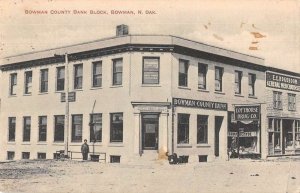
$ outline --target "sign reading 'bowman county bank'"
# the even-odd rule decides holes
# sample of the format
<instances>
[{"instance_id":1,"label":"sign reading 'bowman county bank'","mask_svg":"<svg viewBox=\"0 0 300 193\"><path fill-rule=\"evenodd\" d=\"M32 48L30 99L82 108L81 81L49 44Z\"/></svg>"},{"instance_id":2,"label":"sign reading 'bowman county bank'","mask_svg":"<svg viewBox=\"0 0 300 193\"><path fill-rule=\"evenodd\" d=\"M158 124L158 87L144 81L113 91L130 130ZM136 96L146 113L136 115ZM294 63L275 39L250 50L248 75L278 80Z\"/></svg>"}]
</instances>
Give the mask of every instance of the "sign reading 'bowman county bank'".
<instances>
[{"instance_id":1,"label":"sign reading 'bowman county bank'","mask_svg":"<svg viewBox=\"0 0 300 193\"><path fill-rule=\"evenodd\" d=\"M214 110L227 111L227 103L222 103L209 101L195 100L189 99L177 98L173 98L173 104L174 106L187 107L199 108L208 109Z\"/></svg>"},{"instance_id":2,"label":"sign reading 'bowman county bank'","mask_svg":"<svg viewBox=\"0 0 300 193\"><path fill-rule=\"evenodd\" d=\"M293 91L300 92L300 78L279 74L271 72L266 72L266 86L268 87L281 89Z\"/></svg>"}]
</instances>

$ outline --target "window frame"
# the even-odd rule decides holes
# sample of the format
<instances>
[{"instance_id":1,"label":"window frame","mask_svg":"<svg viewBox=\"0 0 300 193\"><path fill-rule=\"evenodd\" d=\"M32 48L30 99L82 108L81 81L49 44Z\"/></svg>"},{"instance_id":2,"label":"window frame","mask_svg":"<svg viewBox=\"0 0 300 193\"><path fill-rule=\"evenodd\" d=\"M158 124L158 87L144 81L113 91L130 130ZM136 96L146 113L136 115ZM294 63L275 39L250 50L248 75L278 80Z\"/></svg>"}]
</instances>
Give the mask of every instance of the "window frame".
<instances>
[{"instance_id":1,"label":"window frame","mask_svg":"<svg viewBox=\"0 0 300 193\"><path fill-rule=\"evenodd\" d=\"M215 66L215 91L220 92L222 92L223 88L223 81L224 69L223 67ZM218 88L216 86L217 80L220 85L220 89L216 89ZM219 72L219 80L217 77L217 69Z\"/></svg>"},{"instance_id":2,"label":"window frame","mask_svg":"<svg viewBox=\"0 0 300 193\"><path fill-rule=\"evenodd\" d=\"M296 94L291 93L287 93L288 97L288 110L291 111L296 111L296 104L297 100L296 99ZM293 105L293 108L291 108L291 105ZM293 101L290 100L293 99Z\"/></svg>"},{"instance_id":3,"label":"window frame","mask_svg":"<svg viewBox=\"0 0 300 193\"><path fill-rule=\"evenodd\" d=\"M39 128L38 133L38 141L41 142L46 142L47 140L47 122L48 124L47 116L39 116L38 119L38 124ZM42 133L41 135L42 132L46 133L44 135L46 136L42 137L41 138ZM44 123L43 124L43 120L45 117L46 122ZM42 131L43 130L45 131Z\"/></svg>"},{"instance_id":4,"label":"window frame","mask_svg":"<svg viewBox=\"0 0 300 193\"><path fill-rule=\"evenodd\" d=\"M251 97L255 96L255 88L256 78L256 74L250 73L248 73L248 88L249 86L248 91L248 96L253 96ZM253 94L251 94L249 90L251 88L253 92Z\"/></svg>"},{"instance_id":5,"label":"window frame","mask_svg":"<svg viewBox=\"0 0 300 193\"><path fill-rule=\"evenodd\" d=\"M40 69L40 93L46 93L48 92L48 88L50 87L48 87L49 75L49 69L47 68L45 69ZM45 78L44 79L45 74L44 74L46 71L47 76L46 80L44 80Z\"/></svg>"},{"instance_id":6,"label":"window frame","mask_svg":"<svg viewBox=\"0 0 300 193\"><path fill-rule=\"evenodd\" d=\"M15 142L16 138L16 117L8 117L8 132L9 130L8 135L8 142ZM12 120L14 120L14 125L12 121ZM12 135L11 133L12 131Z\"/></svg>"},{"instance_id":7,"label":"window frame","mask_svg":"<svg viewBox=\"0 0 300 193\"><path fill-rule=\"evenodd\" d=\"M97 88L102 87L103 71L103 67L101 59L100 61L96 61L92 62L92 86L93 88ZM101 73L97 74L96 75L96 70L95 66L98 65L100 65ZM100 78L100 85L97 85L95 84L96 76L99 76Z\"/></svg>"},{"instance_id":8,"label":"window frame","mask_svg":"<svg viewBox=\"0 0 300 193\"><path fill-rule=\"evenodd\" d=\"M53 138L54 142L64 142L65 128L65 116L63 115L54 115L54 137L53 135L54 139ZM58 127L62 125L58 124L58 118L63 118L62 131L63 137L62 135L62 140L57 139L58 137L56 136L61 136L57 134L58 131L62 129ZM61 133L62 132L58 133L61 134Z\"/></svg>"},{"instance_id":9,"label":"window frame","mask_svg":"<svg viewBox=\"0 0 300 193\"><path fill-rule=\"evenodd\" d=\"M65 89L65 75L66 71L65 66L58 66L60 67L56 67L56 89L54 90L59 91L64 91ZM63 70L64 71L63 76L63 78L60 78L59 74L60 70ZM58 88L61 87L63 88ZM62 83L63 81L63 85Z\"/></svg>"},{"instance_id":10,"label":"window frame","mask_svg":"<svg viewBox=\"0 0 300 193\"><path fill-rule=\"evenodd\" d=\"M33 72L31 71L25 71L24 74L24 94L28 95L32 94L32 86L33 80L32 82L33 76ZM30 78L32 79L29 79Z\"/></svg>"},{"instance_id":11,"label":"window frame","mask_svg":"<svg viewBox=\"0 0 300 193\"><path fill-rule=\"evenodd\" d=\"M24 116L23 119L23 134L22 138L23 140L21 141L26 142L30 142L31 138L31 117L29 116ZM30 124L27 124L26 122L26 119L29 119L30 123L29 121Z\"/></svg>"},{"instance_id":12,"label":"window frame","mask_svg":"<svg viewBox=\"0 0 300 193\"><path fill-rule=\"evenodd\" d=\"M283 106L282 101L283 103L282 98L282 92L277 91L273 91L273 109L282 110L283 110ZM277 98L276 96L277 94Z\"/></svg>"},{"instance_id":13,"label":"window frame","mask_svg":"<svg viewBox=\"0 0 300 193\"><path fill-rule=\"evenodd\" d=\"M208 144L208 125L209 115L197 115L197 144ZM201 140L201 135L200 137L201 132L201 128L203 128L204 138L204 140ZM205 119L206 119L205 121L207 122L200 122L200 120L204 120ZM204 118L204 119L200 119L203 118ZM201 127L202 126L204 127Z\"/></svg>"},{"instance_id":14,"label":"window frame","mask_svg":"<svg viewBox=\"0 0 300 193\"><path fill-rule=\"evenodd\" d=\"M242 71L235 70L234 73L235 71L234 75L235 73L234 85L235 87L234 86L234 91L236 95L241 95L242 93L242 78L243 74ZM235 89L239 88L238 89L238 90Z\"/></svg>"},{"instance_id":15,"label":"window frame","mask_svg":"<svg viewBox=\"0 0 300 193\"><path fill-rule=\"evenodd\" d=\"M101 142L102 142L102 138L103 124L103 118L102 113L94 113L90 114L90 124L89 122L90 130L90 142L94 142L94 141L95 140L95 142ZM95 129L95 125L98 124L100 125L99 133L99 137L100 135L99 139L95 139ZM94 120L94 116L98 116L96 115L100 116L101 122L99 121L100 122L95 122ZM94 136L94 140L93 139L92 136L92 131L94 132L93 136Z\"/></svg>"},{"instance_id":16,"label":"window frame","mask_svg":"<svg viewBox=\"0 0 300 193\"><path fill-rule=\"evenodd\" d=\"M71 138L71 142L82 142L83 134L83 114L73 114L72 117L72 125ZM75 127L77 126L77 125L81 127L81 131L80 130L78 131L77 132L82 132L80 133L82 134L77 136L74 134L76 134L76 129L79 129ZM81 121L75 124L75 117L78 117L82 119L78 121Z\"/></svg>"},{"instance_id":17,"label":"window frame","mask_svg":"<svg viewBox=\"0 0 300 193\"><path fill-rule=\"evenodd\" d=\"M9 95L12 96L16 96L16 92L17 88L16 90L17 84L17 73L11 73L10 76L9 91ZM15 77L15 79L12 78Z\"/></svg>"},{"instance_id":18,"label":"window frame","mask_svg":"<svg viewBox=\"0 0 300 193\"><path fill-rule=\"evenodd\" d=\"M74 64L73 67L73 86L74 90L82 89L83 87L83 64L81 63L79 64ZM80 71L80 67L81 69L81 74L79 73Z\"/></svg>"},{"instance_id":19,"label":"window frame","mask_svg":"<svg viewBox=\"0 0 300 193\"><path fill-rule=\"evenodd\" d=\"M114 58L116 59L112 59L112 86L121 86L123 83L123 58ZM117 61L121 61L122 68L121 71L116 72L116 68L117 70L116 65L118 64ZM121 78L120 82L117 82L117 78L118 76L116 75L121 74Z\"/></svg>"},{"instance_id":20,"label":"window frame","mask_svg":"<svg viewBox=\"0 0 300 193\"><path fill-rule=\"evenodd\" d=\"M143 56L142 72L142 84L149 85L155 84L154 85L160 84L160 57L155 57L145 56L144 58ZM148 59L153 59L157 60L157 66L158 66L157 70L151 70L145 71L145 60L147 60ZM145 72L157 73L157 82L153 83L147 83L145 80Z\"/></svg>"},{"instance_id":21,"label":"window frame","mask_svg":"<svg viewBox=\"0 0 300 193\"><path fill-rule=\"evenodd\" d=\"M115 113L110 113L110 143L123 143L124 137L124 113L122 112L117 112ZM113 123L113 116L115 115L121 115L122 117L123 118L119 121L122 123ZM116 135L120 135L120 139L116 139L116 136L114 136L117 130L120 130L118 134ZM115 128L114 124L119 124L120 128Z\"/></svg>"},{"instance_id":22,"label":"window frame","mask_svg":"<svg viewBox=\"0 0 300 193\"><path fill-rule=\"evenodd\" d=\"M188 87L188 80L189 64L189 60L181 59L179 59L178 70L178 86L181 87ZM185 65L183 67L185 72L180 72L181 66L181 64ZM184 80L181 79L183 78Z\"/></svg>"},{"instance_id":23,"label":"window frame","mask_svg":"<svg viewBox=\"0 0 300 193\"><path fill-rule=\"evenodd\" d=\"M182 113L178 113L177 116L177 144L189 144L190 140L189 141L190 127L190 114ZM182 122L181 119L182 118L184 118L185 117L187 121L187 123ZM184 136L179 135L183 133L178 131L184 129ZM185 139L182 139L183 137Z\"/></svg>"},{"instance_id":24,"label":"window frame","mask_svg":"<svg viewBox=\"0 0 300 193\"><path fill-rule=\"evenodd\" d=\"M207 64L199 63L198 64L198 89L206 90L207 88L207 76L208 66ZM203 74L203 87L199 86L202 84L199 83L200 79L200 74ZM202 68L202 72L201 70Z\"/></svg>"}]
</instances>

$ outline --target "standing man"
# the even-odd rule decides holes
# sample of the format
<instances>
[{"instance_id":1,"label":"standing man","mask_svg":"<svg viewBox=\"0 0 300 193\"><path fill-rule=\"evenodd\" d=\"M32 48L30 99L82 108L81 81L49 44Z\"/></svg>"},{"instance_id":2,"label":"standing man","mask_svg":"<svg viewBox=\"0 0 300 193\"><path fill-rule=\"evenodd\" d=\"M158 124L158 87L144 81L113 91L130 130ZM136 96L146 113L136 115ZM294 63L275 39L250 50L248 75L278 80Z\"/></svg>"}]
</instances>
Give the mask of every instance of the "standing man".
<instances>
[{"instance_id":1,"label":"standing man","mask_svg":"<svg viewBox=\"0 0 300 193\"><path fill-rule=\"evenodd\" d=\"M87 160L89 151L89 147L87 143L87 139L84 139L84 142L81 147L82 157L83 155L83 160Z\"/></svg>"}]
</instances>

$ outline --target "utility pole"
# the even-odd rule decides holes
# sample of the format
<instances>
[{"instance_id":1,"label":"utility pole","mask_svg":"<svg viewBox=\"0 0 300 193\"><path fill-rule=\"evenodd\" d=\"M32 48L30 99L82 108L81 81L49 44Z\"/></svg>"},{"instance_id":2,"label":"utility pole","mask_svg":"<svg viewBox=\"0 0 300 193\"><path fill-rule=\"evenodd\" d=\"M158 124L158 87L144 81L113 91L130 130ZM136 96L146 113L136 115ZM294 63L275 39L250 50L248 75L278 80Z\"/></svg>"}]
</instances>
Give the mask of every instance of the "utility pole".
<instances>
[{"instance_id":1,"label":"utility pole","mask_svg":"<svg viewBox=\"0 0 300 193\"><path fill-rule=\"evenodd\" d=\"M68 152L69 134L69 78L68 59L68 55L69 54L65 53L65 70L66 82L65 101L66 104L65 109L65 126L64 130L65 152L65 157L67 156L68 158Z\"/></svg>"}]
</instances>

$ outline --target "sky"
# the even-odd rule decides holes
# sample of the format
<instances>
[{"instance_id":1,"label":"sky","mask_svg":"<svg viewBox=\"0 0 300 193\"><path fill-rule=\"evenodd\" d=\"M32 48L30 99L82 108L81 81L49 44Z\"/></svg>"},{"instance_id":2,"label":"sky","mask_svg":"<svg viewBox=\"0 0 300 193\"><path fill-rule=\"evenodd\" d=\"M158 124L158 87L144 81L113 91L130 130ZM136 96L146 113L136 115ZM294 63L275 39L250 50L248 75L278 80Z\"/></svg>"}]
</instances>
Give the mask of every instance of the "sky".
<instances>
[{"instance_id":1,"label":"sky","mask_svg":"<svg viewBox=\"0 0 300 193\"><path fill-rule=\"evenodd\" d=\"M294 0L254 0L250 1L242 0L213 0L209 1L179 0L171 1L145 0L141 1L129 0L118 1L114 0L109 1L105 0L67 0L14 0L10 1L0 0L0 58L25 53L69 45L115 36L115 26L121 24L129 25L129 34L157 34L174 35L251 55L265 58L265 65L288 70L300 73L300 1ZM127 14L111 14L111 10L133 11L135 15ZM90 10L97 11L106 11L107 14L90 14ZM39 11L47 12L47 14L26 14L26 12ZM70 11L70 14L50 14L54 12ZM74 10L87 12L87 14L75 14ZM139 9L143 13L138 15ZM145 14L149 12L156 14Z\"/></svg>"}]
</instances>

